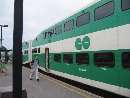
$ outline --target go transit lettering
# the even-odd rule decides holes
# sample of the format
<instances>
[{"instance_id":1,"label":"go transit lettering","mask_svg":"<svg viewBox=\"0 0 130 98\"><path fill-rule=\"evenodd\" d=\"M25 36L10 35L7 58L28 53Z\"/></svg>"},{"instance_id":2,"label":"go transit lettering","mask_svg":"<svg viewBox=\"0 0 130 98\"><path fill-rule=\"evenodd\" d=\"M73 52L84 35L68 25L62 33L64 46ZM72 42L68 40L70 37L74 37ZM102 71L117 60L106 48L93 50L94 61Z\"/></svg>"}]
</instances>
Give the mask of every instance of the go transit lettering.
<instances>
[{"instance_id":1,"label":"go transit lettering","mask_svg":"<svg viewBox=\"0 0 130 98\"><path fill-rule=\"evenodd\" d=\"M88 49L90 45L90 38L87 36L85 36L81 41L81 38L77 38L75 42L75 46L77 50L81 50L83 46L84 49Z\"/></svg>"}]
</instances>

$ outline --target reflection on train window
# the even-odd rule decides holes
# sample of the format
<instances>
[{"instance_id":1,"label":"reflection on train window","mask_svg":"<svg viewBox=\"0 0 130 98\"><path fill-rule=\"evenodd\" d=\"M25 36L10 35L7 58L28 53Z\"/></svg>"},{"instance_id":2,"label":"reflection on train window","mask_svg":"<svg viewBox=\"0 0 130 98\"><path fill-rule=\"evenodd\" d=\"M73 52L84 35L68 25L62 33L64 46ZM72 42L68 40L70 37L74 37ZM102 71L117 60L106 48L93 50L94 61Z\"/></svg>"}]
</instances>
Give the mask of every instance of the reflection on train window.
<instances>
[{"instance_id":1,"label":"reflection on train window","mask_svg":"<svg viewBox=\"0 0 130 98\"><path fill-rule=\"evenodd\" d=\"M54 61L59 62L61 62L61 55L59 54L55 54L54 57Z\"/></svg>"},{"instance_id":2,"label":"reflection on train window","mask_svg":"<svg viewBox=\"0 0 130 98\"><path fill-rule=\"evenodd\" d=\"M38 48L38 53L40 53L40 48Z\"/></svg>"},{"instance_id":3,"label":"reflection on train window","mask_svg":"<svg viewBox=\"0 0 130 98\"><path fill-rule=\"evenodd\" d=\"M113 67L115 64L115 58L113 53L111 52L105 52L101 53L95 53L94 56L94 61L95 65L99 66L100 67Z\"/></svg>"},{"instance_id":4,"label":"reflection on train window","mask_svg":"<svg viewBox=\"0 0 130 98\"><path fill-rule=\"evenodd\" d=\"M62 25L59 25L55 27L55 34L58 34L62 32Z\"/></svg>"},{"instance_id":5,"label":"reflection on train window","mask_svg":"<svg viewBox=\"0 0 130 98\"><path fill-rule=\"evenodd\" d=\"M77 18L76 24L78 28L79 27L83 25L88 24L90 21L90 13L85 13L81 15Z\"/></svg>"},{"instance_id":6,"label":"reflection on train window","mask_svg":"<svg viewBox=\"0 0 130 98\"><path fill-rule=\"evenodd\" d=\"M64 31L67 32L72 30L73 29L74 21L73 19L68 21L64 24Z\"/></svg>"},{"instance_id":7,"label":"reflection on train window","mask_svg":"<svg viewBox=\"0 0 130 98\"><path fill-rule=\"evenodd\" d=\"M114 12L114 4L112 0L111 2L109 2L95 9L95 20L99 20L109 16L113 14Z\"/></svg>"},{"instance_id":8,"label":"reflection on train window","mask_svg":"<svg viewBox=\"0 0 130 98\"><path fill-rule=\"evenodd\" d=\"M130 0L122 0L122 2L121 6L123 11L130 9Z\"/></svg>"},{"instance_id":9,"label":"reflection on train window","mask_svg":"<svg viewBox=\"0 0 130 98\"><path fill-rule=\"evenodd\" d=\"M130 68L130 52L123 52L122 55L122 64L124 68Z\"/></svg>"},{"instance_id":10,"label":"reflection on train window","mask_svg":"<svg viewBox=\"0 0 130 98\"><path fill-rule=\"evenodd\" d=\"M65 54L64 53L63 58L64 63L72 64L73 62L73 55L71 54Z\"/></svg>"},{"instance_id":11,"label":"reflection on train window","mask_svg":"<svg viewBox=\"0 0 130 98\"><path fill-rule=\"evenodd\" d=\"M76 64L82 65L83 64L89 64L89 57L88 53L77 53L76 56Z\"/></svg>"}]
</instances>

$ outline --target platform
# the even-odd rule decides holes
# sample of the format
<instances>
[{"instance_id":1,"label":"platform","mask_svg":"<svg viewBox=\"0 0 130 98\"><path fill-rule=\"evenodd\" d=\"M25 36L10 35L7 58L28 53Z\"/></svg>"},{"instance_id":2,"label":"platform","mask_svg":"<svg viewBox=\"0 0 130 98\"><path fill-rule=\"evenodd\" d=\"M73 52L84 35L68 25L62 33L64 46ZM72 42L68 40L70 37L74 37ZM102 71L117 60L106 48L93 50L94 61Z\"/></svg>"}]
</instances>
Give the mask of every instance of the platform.
<instances>
[{"instance_id":1,"label":"platform","mask_svg":"<svg viewBox=\"0 0 130 98\"><path fill-rule=\"evenodd\" d=\"M30 69L28 69L24 67L23 68L22 72L23 72L22 80L23 84L23 89L24 87L27 91L28 98L99 98L99 96L94 95L88 92L73 86L67 84L63 82L48 76L41 74L40 75L40 81L38 82L35 80L29 80ZM0 75L0 87L8 86L12 85L12 67L13 66L9 65L7 67L8 73L7 71L7 75Z\"/></svg>"}]
</instances>

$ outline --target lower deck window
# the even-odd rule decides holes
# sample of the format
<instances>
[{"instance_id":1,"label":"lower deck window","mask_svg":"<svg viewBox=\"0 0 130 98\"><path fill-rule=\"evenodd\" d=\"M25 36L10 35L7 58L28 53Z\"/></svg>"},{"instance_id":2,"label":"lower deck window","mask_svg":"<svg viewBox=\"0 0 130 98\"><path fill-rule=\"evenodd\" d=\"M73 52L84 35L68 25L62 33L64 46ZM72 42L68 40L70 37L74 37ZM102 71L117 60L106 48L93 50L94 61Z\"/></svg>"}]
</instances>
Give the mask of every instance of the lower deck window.
<instances>
[{"instance_id":1,"label":"lower deck window","mask_svg":"<svg viewBox=\"0 0 130 98\"><path fill-rule=\"evenodd\" d=\"M54 61L59 62L61 62L61 55L59 54L55 54L54 57Z\"/></svg>"},{"instance_id":2,"label":"lower deck window","mask_svg":"<svg viewBox=\"0 0 130 98\"><path fill-rule=\"evenodd\" d=\"M89 57L88 53L80 53L76 54L76 64L80 65L85 64L89 64Z\"/></svg>"},{"instance_id":3,"label":"lower deck window","mask_svg":"<svg viewBox=\"0 0 130 98\"><path fill-rule=\"evenodd\" d=\"M115 65L115 61L114 54L111 52L105 52L101 53L95 53L94 56L94 61L95 65L99 66L100 67L113 67Z\"/></svg>"},{"instance_id":4,"label":"lower deck window","mask_svg":"<svg viewBox=\"0 0 130 98\"><path fill-rule=\"evenodd\" d=\"M28 54L28 50L26 50L25 49L24 54Z\"/></svg>"},{"instance_id":5,"label":"lower deck window","mask_svg":"<svg viewBox=\"0 0 130 98\"><path fill-rule=\"evenodd\" d=\"M130 52L123 52L122 55L122 64L124 68L130 68Z\"/></svg>"},{"instance_id":6,"label":"lower deck window","mask_svg":"<svg viewBox=\"0 0 130 98\"><path fill-rule=\"evenodd\" d=\"M121 4L122 7L123 12L124 11L130 9L130 0L122 0L122 6Z\"/></svg>"},{"instance_id":7,"label":"lower deck window","mask_svg":"<svg viewBox=\"0 0 130 98\"><path fill-rule=\"evenodd\" d=\"M38 53L40 53L40 48L38 48Z\"/></svg>"},{"instance_id":8,"label":"lower deck window","mask_svg":"<svg viewBox=\"0 0 130 98\"><path fill-rule=\"evenodd\" d=\"M73 55L71 54L65 54L64 53L63 58L64 63L72 64L73 62Z\"/></svg>"},{"instance_id":9,"label":"lower deck window","mask_svg":"<svg viewBox=\"0 0 130 98\"><path fill-rule=\"evenodd\" d=\"M32 53L37 53L37 48L33 48L35 49L32 49Z\"/></svg>"}]
</instances>

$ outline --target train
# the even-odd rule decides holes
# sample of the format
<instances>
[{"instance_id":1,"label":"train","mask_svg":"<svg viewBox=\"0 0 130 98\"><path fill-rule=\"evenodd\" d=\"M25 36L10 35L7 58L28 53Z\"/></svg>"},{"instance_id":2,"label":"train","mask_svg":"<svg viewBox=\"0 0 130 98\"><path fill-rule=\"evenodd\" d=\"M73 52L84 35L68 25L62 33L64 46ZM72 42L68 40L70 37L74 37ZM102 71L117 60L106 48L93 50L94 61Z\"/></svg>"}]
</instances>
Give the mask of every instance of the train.
<instances>
[{"instance_id":1,"label":"train","mask_svg":"<svg viewBox=\"0 0 130 98\"><path fill-rule=\"evenodd\" d=\"M120 95L130 97L130 76L129 78L130 72L130 0L97 0L92 4L72 15L42 31L31 41L26 41L22 43L23 64L27 64L33 60L36 56L38 56L39 62L39 69L55 75L79 82L90 86L94 87Z\"/></svg>"}]
</instances>

